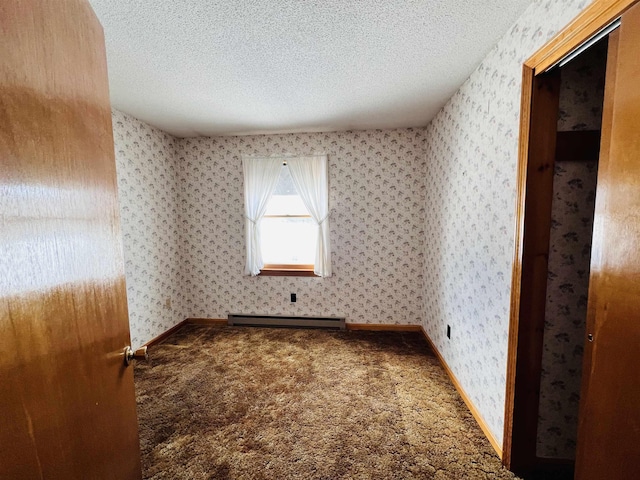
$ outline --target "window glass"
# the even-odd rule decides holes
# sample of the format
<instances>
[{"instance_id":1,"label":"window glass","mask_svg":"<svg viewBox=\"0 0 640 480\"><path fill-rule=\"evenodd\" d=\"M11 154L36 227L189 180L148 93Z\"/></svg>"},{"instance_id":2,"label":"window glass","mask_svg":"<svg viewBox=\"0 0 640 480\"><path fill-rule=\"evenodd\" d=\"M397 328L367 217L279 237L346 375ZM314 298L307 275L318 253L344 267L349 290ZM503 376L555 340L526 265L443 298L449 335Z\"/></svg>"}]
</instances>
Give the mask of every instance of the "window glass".
<instances>
[{"instance_id":1,"label":"window glass","mask_svg":"<svg viewBox=\"0 0 640 480\"><path fill-rule=\"evenodd\" d=\"M261 232L262 252L265 265L274 264L281 265L314 264L317 238L317 226L311 217L296 218L268 217L262 220Z\"/></svg>"},{"instance_id":2,"label":"window glass","mask_svg":"<svg viewBox=\"0 0 640 480\"><path fill-rule=\"evenodd\" d=\"M317 235L317 226L311 217L301 198L297 193L287 167L283 166L276 189L267 206L266 213L261 222L261 243L264 265L301 265L314 264L315 258Z\"/></svg>"}]
</instances>

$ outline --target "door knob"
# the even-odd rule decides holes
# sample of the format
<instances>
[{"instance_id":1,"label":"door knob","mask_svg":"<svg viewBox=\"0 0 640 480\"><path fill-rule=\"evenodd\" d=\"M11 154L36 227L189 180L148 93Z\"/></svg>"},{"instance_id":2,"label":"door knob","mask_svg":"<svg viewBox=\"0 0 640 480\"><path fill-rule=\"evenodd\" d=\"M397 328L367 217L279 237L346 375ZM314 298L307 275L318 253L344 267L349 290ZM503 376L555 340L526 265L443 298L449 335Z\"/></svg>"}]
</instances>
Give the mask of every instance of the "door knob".
<instances>
[{"instance_id":1,"label":"door knob","mask_svg":"<svg viewBox=\"0 0 640 480\"><path fill-rule=\"evenodd\" d=\"M127 346L124 350L124 359L126 366L130 365L134 360L141 360L148 361L149 357L146 346L140 348L134 351L131 346Z\"/></svg>"}]
</instances>

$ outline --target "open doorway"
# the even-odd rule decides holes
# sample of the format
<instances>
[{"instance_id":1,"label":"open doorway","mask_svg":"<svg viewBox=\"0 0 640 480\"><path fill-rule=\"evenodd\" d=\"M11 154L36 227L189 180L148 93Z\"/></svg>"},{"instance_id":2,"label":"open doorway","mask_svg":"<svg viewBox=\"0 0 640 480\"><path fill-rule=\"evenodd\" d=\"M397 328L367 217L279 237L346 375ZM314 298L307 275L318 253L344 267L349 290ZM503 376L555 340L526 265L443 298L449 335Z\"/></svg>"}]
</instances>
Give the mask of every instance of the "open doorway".
<instances>
[{"instance_id":1,"label":"open doorway","mask_svg":"<svg viewBox=\"0 0 640 480\"><path fill-rule=\"evenodd\" d=\"M516 472L534 471L545 457L549 462L571 461L575 450L575 476L580 479L629 478L635 475L640 436L639 424L640 372L628 368L640 361L640 276L640 216L639 159L640 103L636 81L640 74L640 8L635 1L593 2L567 28L524 63L518 179L518 199L509 342L503 463ZM599 135L585 122L581 128L558 132L563 68L574 51L585 51L594 36L607 41L605 78L598 165L563 166L565 157L580 154L587 163ZM560 211L554 212L554 201L577 216L579 224L554 237ZM591 215L581 211L575 195L588 207L593 181L584 176L597 172L592 242L588 242ZM569 390L567 374L581 384L579 393L559 391ZM585 327L581 316L569 315L584 309L584 289L588 290ZM567 354L582 364L582 373L567 364ZM582 328L582 342L569 338ZM562 409L579 403L579 413ZM569 280L560 279L557 270L566 270ZM582 265L590 264L590 272L576 263L579 255ZM573 297L564 297L558 293L578 293ZM568 196L555 198L561 189ZM574 331L567 333L567 320ZM573 429L577 419L577 435L572 434ZM549 374L549 363L556 372Z\"/></svg>"},{"instance_id":2,"label":"open doorway","mask_svg":"<svg viewBox=\"0 0 640 480\"><path fill-rule=\"evenodd\" d=\"M592 240L607 55L607 39L605 38L560 68L559 100L555 162L553 170L553 195L551 205L551 216L542 356L541 360L536 452L539 462L571 466L575 458L577 438L581 377L586 325Z\"/></svg>"},{"instance_id":3,"label":"open doorway","mask_svg":"<svg viewBox=\"0 0 640 480\"><path fill-rule=\"evenodd\" d=\"M514 405L512 467L517 473L525 474L543 470L557 475L552 478L572 478L576 452L582 365L586 331L592 237L596 194L607 56L607 37L564 65L551 68L533 78L530 136L526 178L523 251L517 349L518 367Z\"/></svg>"}]
</instances>

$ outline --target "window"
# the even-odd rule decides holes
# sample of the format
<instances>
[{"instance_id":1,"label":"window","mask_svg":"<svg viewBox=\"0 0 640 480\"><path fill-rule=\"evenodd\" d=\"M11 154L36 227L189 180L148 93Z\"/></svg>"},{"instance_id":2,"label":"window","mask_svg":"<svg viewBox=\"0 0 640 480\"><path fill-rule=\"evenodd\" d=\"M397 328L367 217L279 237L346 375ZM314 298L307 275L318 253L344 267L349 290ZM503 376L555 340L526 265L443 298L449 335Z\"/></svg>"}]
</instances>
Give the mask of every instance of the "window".
<instances>
[{"instance_id":1,"label":"window","mask_svg":"<svg viewBox=\"0 0 640 480\"><path fill-rule=\"evenodd\" d=\"M245 206L246 252L245 275L304 275L331 276L329 232L328 185L327 158L325 154L305 157L276 158L272 157L243 157Z\"/></svg>"},{"instance_id":2,"label":"window","mask_svg":"<svg viewBox=\"0 0 640 480\"><path fill-rule=\"evenodd\" d=\"M288 167L285 163L282 168L275 190L268 202L265 213L261 221L260 232L261 249L264 266L261 270L261 274L273 274L283 271L292 274L304 272L313 273L317 243L317 224L313 219L296 189Z\"/></svg>"}]
</instances>

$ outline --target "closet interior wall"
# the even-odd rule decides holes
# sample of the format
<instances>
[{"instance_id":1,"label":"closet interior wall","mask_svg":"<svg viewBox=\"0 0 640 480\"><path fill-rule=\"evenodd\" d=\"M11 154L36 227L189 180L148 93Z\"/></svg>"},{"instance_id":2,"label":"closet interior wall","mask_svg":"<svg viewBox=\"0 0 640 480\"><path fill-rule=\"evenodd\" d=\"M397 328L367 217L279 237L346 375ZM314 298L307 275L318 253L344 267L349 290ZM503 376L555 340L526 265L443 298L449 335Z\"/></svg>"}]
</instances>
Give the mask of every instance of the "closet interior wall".
<instances>
[{"instance_id":1,"label":"closet interior wall","mask_svg":"<svg viewBox=\"0 0 640 480\"><path fill-rule=\"evenodd\" d=\"M552 212L545 315L545 325L541 377L537 443L537 457L573 460L575 456L583 352L584 346L593 224L596 191L598 144L589 143L590 149L582 148L586 138L594 138L601 129L607 47L606 40L597 44L561 68L561 78L558 126L558 145L570 143L570 148L558 148L554 170ZM572 137L571 132L583 132Z\"/></svg>"}]
</instances>

